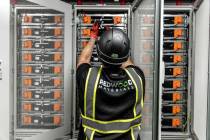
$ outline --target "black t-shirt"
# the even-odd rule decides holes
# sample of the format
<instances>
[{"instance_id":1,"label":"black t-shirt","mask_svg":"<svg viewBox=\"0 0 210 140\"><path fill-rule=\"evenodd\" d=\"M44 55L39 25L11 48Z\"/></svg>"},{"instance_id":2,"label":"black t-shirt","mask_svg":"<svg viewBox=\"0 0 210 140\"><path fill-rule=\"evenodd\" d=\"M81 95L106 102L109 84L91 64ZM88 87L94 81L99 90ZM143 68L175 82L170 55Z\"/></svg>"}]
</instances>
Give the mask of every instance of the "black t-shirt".
<instances>
[{"instance_id":1,"label":"black t-shirt","mask_svg":"<svg viewBox=\"0 0 210 140\"><path fill-rule=\"evenodd\" d=\"M97 104L95 111L96 116L95 117L96 119L105 121L121 119L128 119L134 117L133 114L133 109L135 102L135 88L130 78L123 69L119 68L115 69L111 68L103 68L101 73L96 94L97 94L96 99L96 106ZM84 109L84 94L86 78L90 67L92 67L88 64L86 63L80 65L77 70L77 86L78 92L77 92L79 99L79 104L81 112L83 113ZM107 137L103 139L98 137L97 140L128 140L130 139L130 135L129 131L127 135L126 133L122 136L118 137L119 135L120 134L112 135L107 135ZM145 88L145 78L143 73L140 68L139 68L135 66L131 65L127 67L132 67L142 79L143 83L143 88ZM83 130L81 125L81 127L79 135L79 140L81 140L85 139Z\"/></svg>"}]
</instances>

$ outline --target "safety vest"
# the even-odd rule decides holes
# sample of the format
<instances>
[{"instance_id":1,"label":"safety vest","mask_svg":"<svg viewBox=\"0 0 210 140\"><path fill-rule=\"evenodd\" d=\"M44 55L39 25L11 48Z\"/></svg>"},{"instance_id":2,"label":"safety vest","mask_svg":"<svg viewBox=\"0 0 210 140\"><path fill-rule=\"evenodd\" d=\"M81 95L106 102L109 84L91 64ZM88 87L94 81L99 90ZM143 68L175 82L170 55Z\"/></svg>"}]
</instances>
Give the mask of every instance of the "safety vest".
<instances>
[{"instance_id":1,"label":"safety vest","mask_svg":"<svg viewBox=\"0 0 210 140\"><path fill-rule=\"evenodd\" d=\"M96 98L97 94L96 94L99 81L102 70L102 66L98 67L93 67L89 69L87 76L85 85L84 98L84 114L81 114L82 121L82 125L84 129L84 132L86 136L86 140L94 140L94 136L96 133L103 134L122 133L131 132L132 140L137 140L138 136L139 136L141 120L141 113L143 106L143 86L142 79L136 72L133 68L128 68L124 69L132 81L134 85L136 93L135 92L136 99L135 104L133 110L134 117L133 118L118 120L104 121L95 119Z\"/></svg>"}]
</instances>

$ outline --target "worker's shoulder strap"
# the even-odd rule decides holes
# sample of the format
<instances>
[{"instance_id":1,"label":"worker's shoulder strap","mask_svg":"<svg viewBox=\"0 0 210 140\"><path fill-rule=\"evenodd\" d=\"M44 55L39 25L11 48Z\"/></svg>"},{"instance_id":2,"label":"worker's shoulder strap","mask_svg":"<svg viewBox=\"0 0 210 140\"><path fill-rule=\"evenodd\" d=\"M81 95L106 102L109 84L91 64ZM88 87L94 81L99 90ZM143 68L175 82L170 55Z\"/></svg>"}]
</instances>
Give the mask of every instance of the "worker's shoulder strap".
<instances>
[{"instance_id":1,"label":"worker's shoulder strap","mask_svg":"<svg viewBox=\"0 0 210 140\"><path fill-rule=\"evenodd\" d=\"M139 75L134 68L130 67L129 68L125 68L126 73L127 73L131 80L134 85L136 92L136 100L135 105L133 109L134 117L140 114L141 114L141 113L143 106L144 101L143 100L143 83L142 79Z\"/></svg>"},{"instance_id":2,"label":"worker's shoulder strap","mask_svg":"<svg viewBox=\"0 0 210 140\"><path fill-rule=\"evenodd\" d=\"M84 115L87 116L95 118L95 109L96 93L98 84L102 69L102 66L98 67L93 67L89 68L88 74L86 80L85 84L84 99Z\"/></svg>"}]
</instances>

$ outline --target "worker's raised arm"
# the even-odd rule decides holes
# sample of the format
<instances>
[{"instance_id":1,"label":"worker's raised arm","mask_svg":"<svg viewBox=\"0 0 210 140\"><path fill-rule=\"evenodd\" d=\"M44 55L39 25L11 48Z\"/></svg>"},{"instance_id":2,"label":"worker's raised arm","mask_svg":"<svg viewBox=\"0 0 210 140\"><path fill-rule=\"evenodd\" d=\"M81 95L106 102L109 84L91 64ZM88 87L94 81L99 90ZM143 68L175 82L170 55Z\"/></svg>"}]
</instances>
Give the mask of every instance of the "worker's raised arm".
<instances>
[{"instance_id":1,"label":"worker's raised arm","mask_svg":"<svg viewBox=\"0 0 210 140\"><path fill-rule=\"evenodd\" d=\"M92 54L93 48L98 37L99 28L99 24L97 23L95 23L92 28L91 30L90 39L88 43L82 51L79 57L78 64L77 62L77 67L80 67L78 66L84 63L90 63L91 58Z\"/></svg>"},{"instance_id":2,"label":"worker's raised arm","mask_svg":"<svg viewBox=\"0 0 210 140\"><path fill-rule=\"evenodd\" d=\"M124 68L125 68L130 65L134 65L134 64L131 59L130 56L127 61L123 62L121 67Z\"/></svg>"}]
</instances>

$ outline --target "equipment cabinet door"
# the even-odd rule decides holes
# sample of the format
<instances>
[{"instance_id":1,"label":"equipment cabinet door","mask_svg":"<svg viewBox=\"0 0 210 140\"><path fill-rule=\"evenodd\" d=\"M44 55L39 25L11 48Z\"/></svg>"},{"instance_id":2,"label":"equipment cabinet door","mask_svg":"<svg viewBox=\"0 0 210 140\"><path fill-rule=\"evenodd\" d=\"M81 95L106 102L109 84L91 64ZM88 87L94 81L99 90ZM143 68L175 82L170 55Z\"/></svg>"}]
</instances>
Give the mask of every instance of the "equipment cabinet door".
<instances>
[{"instance_id":1,"label":"equipment cabinet door","mask_svg":"<svg viewBox=\"0 0 210 140\"><path fill-rule=\"evenodd\" d=\"M159 105L157 104L158 96L158 68L159 61L158 58L160 39L159 41L160 33L160 28L161 14L163 9L161 7L161 0L144 0L139 3L137 2L133 7L132 33L132 56L135 64L141 68L144 73L145 77L145 91L144 106L142 114L141 137L141 139L152 140L157 140L158 138L157 132L158 116L157 110Z\"/></svg>"},{"instance_id":2,"label":"equipment cabinet door","mask_svg":"<svg viewBox=\"0 0 210 140\"><path fill-rule=\"evenodd\" d=\"M36 140L41 139L50 140L64 137L66 135L70 134L71 128L72 84L72 77L71 73L72 67L72 10L71 4L67 4L58 0L26 0L22 1L18 1L12 4L14 8L14 37L14 53L13 51L14 59L14 103L13 105L14 109L13 113L14 117L14 139L23 140Z\"/></svg>"}]
</instances>

